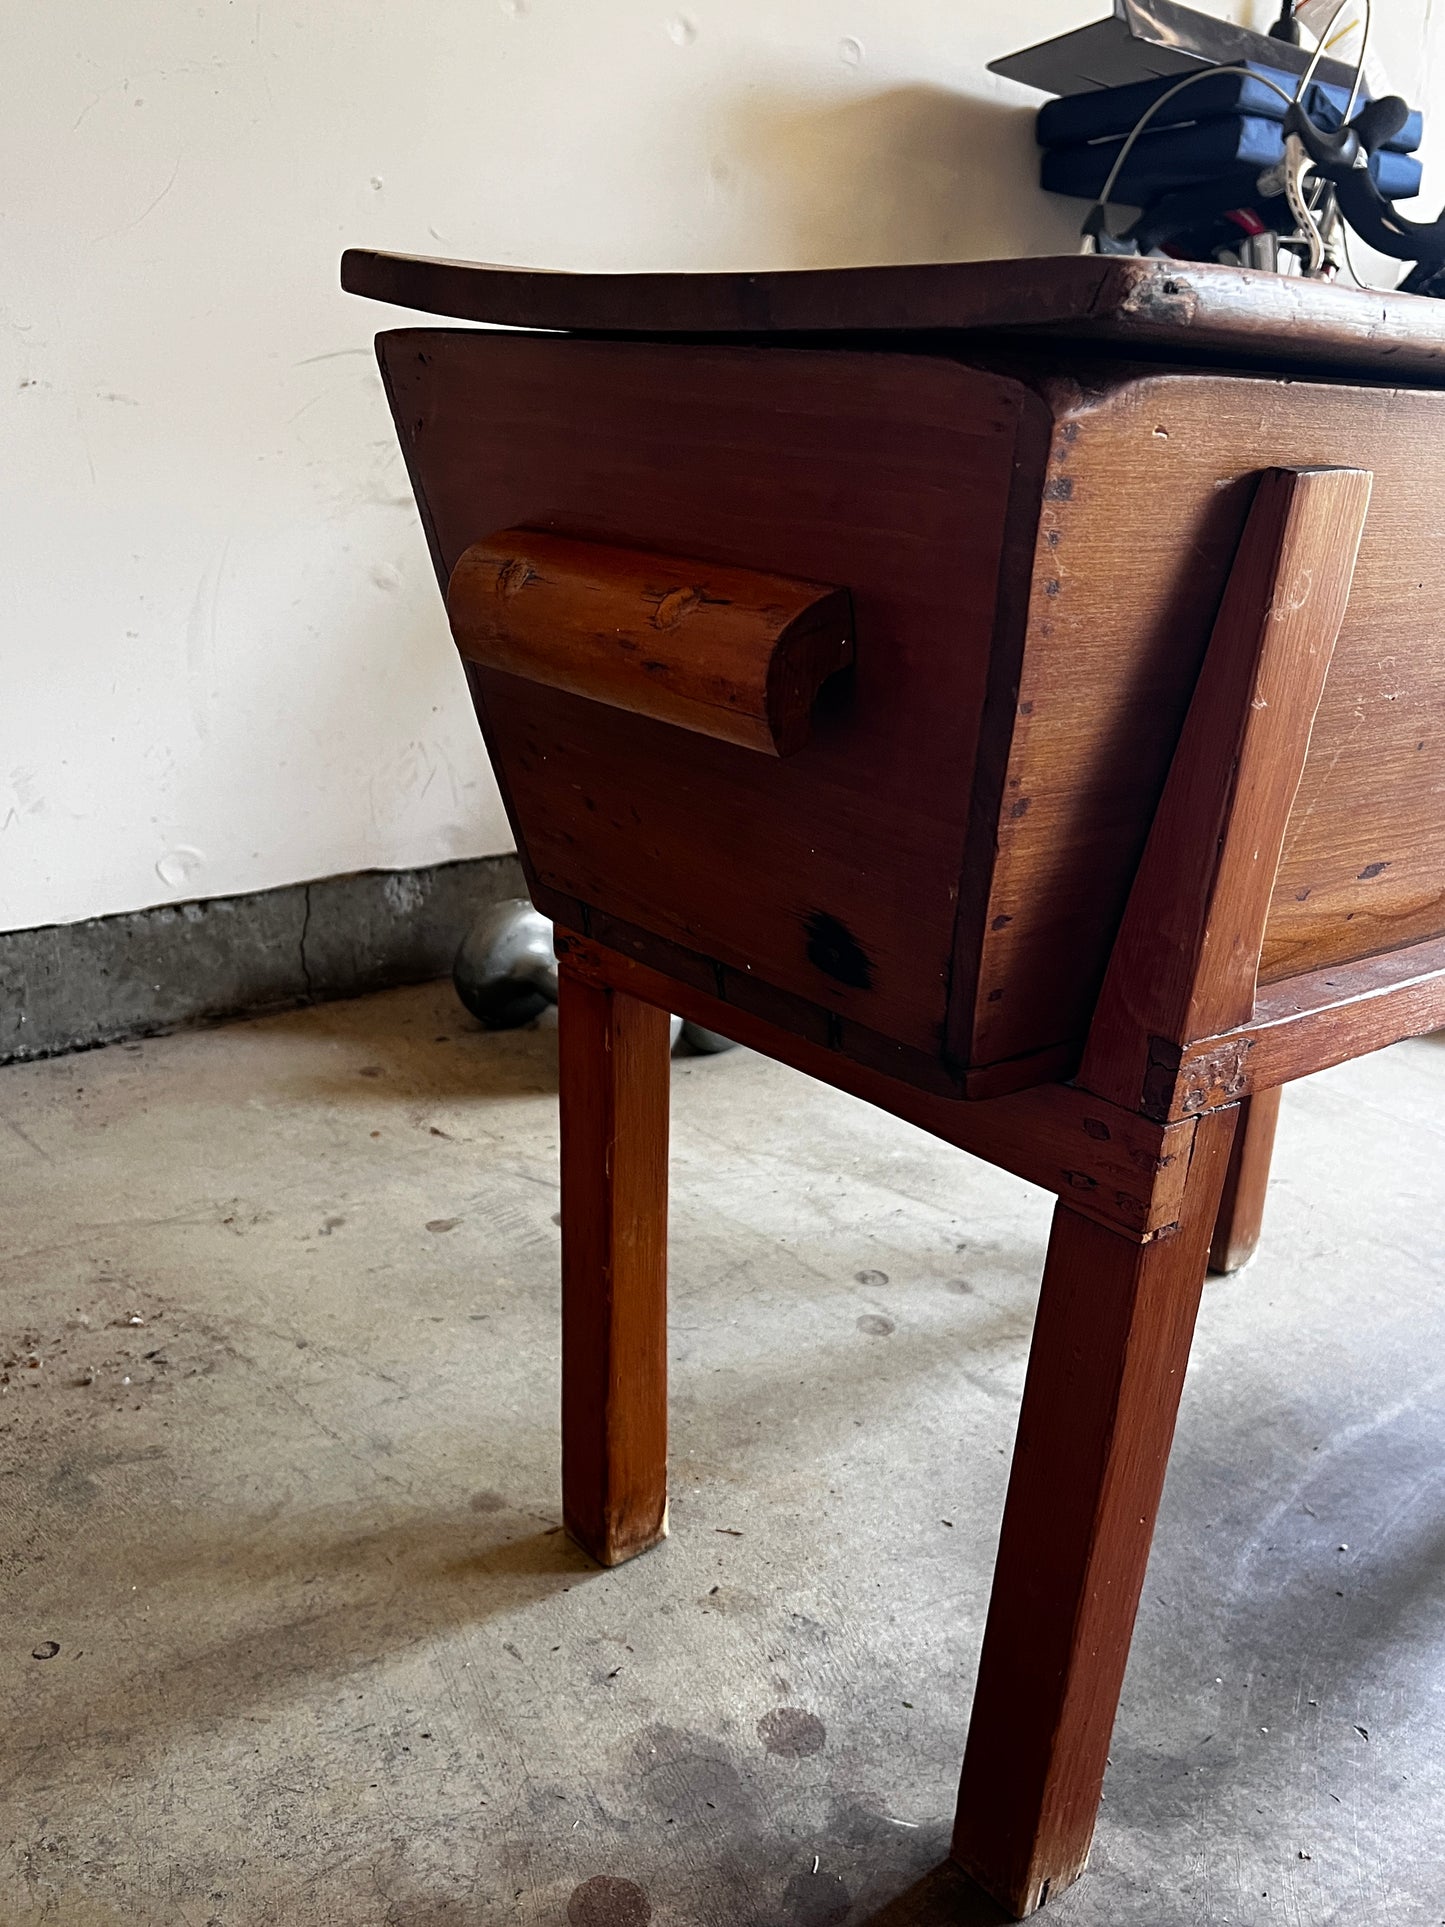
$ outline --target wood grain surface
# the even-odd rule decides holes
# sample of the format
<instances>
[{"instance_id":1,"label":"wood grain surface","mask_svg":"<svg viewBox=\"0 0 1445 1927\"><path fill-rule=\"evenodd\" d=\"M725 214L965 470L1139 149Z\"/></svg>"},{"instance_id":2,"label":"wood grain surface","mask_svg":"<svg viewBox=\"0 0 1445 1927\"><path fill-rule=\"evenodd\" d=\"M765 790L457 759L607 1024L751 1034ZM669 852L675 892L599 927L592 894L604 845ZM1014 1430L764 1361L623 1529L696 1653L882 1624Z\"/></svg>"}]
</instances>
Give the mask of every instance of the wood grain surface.
<instances>
[{"instance_id":1,"label":"wood grain surface","mask_svg":"<svg viewBox=\"0 0 1445 1927\"><path fill-rule=\"evenodd\" d=\"M573 1534L609 1564L665 1531L666 1021L669 1008L854 1093L1058 1195L961 1784L953 1853L1015 1915L1042 1905L1079 1874L1087 1856L1211 1238L1229 1262L1257 1235L1276 1085L1445 1019L1445 696L1441 616L1444 394L1383 383L1445 375L1445 312L1436 305L1179 264L1079 260L780 276L556 277L349 255L347 285L482 321L665 338L613 340L426 330L382 337L381 364L440 580L493 529L659 554L851 592L856 662L821 691L809 740L783 759L599 697L597 678L532 673L571 647L540 623L515 656L490 643L467 672L535 896L560 921L565 1510ZM1197 364L1163 372L1105 358L1108 342ZM1052 1082L1075 1065L1093 1017L1081 1084ZM671 700L699 665L675 662ZM1306 363L1343 379L1286 379ZM1252 1126L1233 1157L1244 1098Z\"/></svg>"},{"instance_id":2,"label":"wood grain surface","mask_svg":"<svg viewBox=\"0 0 1445 1927\"><path fill-rule=\"evenodd\" d=\"M1131 1244L1060 1203L1056 1208L1032 1344L960 1788L952 1856L1020 1919L1057 1895L1085 1868L1199 1302L1209 1245L1236 1121L1232 1108L1200 1120L1180 1225L1171 1236L1146 1245Z\"/></svg>"},{"instance_id":3,"label":"wood grain surface","mask_svg":"<svg viewBox=\"0 0 1445 1927\"><path fill-rule=\"evenodd\" d=\"M1009 716L989 723L1006 736L992 873L973 934L959 950L978 959L970 1006L955 1013L957 1052L976 1064L1008 1063L1047 1042L1083 1038L1262 467L1348 466L1372 470L1376 479L1350 597L1284 843L1263 944L1261 982L1421 940L1445 930L1445 682L1439 673L1445 634L1437 583L1445 514L1445 473L1432 454L1445 428L1445 396L1219 374L1150 374L1094 370L1087 388L1060 376L1042 382L1056 418L1029 593L1029 626Z\"/></svg>"},{"instance_id":4,"label":"wood grain surface","mask_svg":"<svg viewBox=\"0 0 1445 1927\"><path fill-rule=\"evenodd\" d=\"M577 933L559 929L555 942L571 977L603 988L614 985L636 998L656 1003L874 1104L946 1141L1067 1199L1076 1211L1137 1239L1153 1238L1177 1223L1188 1169L1193 1121L1160 1125L1075 1088L1054 1083L980 1103L944 1098L866 1068L823 1047Z\"/></svg>"},{"instance_id":5,"label":"wood grain surface","mask_svg":"<svg viewBox=\"0 0 1445 1927\"><path fill-rule=\"evenodd\" d=\"M1166 372L978 343L998 366L966 368L944 353L593 340L406 330L381 338L382 363L440 578L490 529L516 526L851 589L857 664L822 690L806 746L781 761L473 664L472 686L535 896L574 926L596 918L641 935L662 970L682 951L747 984L753 1006L877 1069L893 1050L909 1078L941 1091L995 1096L1074 1069L1262 467L1346 466L1373 470L1376 484L1351 595L1284 842L1260 960L1261 984L1425 941L1445 929L1445 691L1437 579L1445 477L1432 453L1445 429L1445 394L1217 371Z\"/></svg>"},{"instance_id":6,"label":"wood grain surface","mask_svg":"<svg viewBox=\"0 0 1445 1927\"><path fill-rule=\"evenodd\" d=\"M853 613L846 589L526 530L504 530L465 550L452 572L446 596L453 635L469 661L776 757L794 754L807 741L813 705L823 683L853 660Z\"/></svg>"},{"instance_id":7,"label":"wood grain surface","mask_svg":"<svg viewBox=\"0 0 1445 1927\"><path fill-rule=\"evenodd\" d=\"M1097 1002L1079 1075L1080 1083L1132 1109L1141 1103L1148 1071L1160 1041L1181 1046L1246 1024L1254 1009L1260 955L1283 842L1349 593L1373 478L1357 469L1269 470L1259 480L1187 716Z\"/></svg>"},{"instance_id":8,"label":"wood grain surface","mask_svg":"<svg viewBox=\"0 0 1445 1927\"><path fill-rule=\"evenodd\" d=\"M995 595L1014 490L1036 496L1047 437L1042 407L1020 384L933 357L584 341L501 334L423 331L383 336L379 353L442 582L465 550L495 529L523 526L576 539L647 549L849 589L857 662L822 691L806 746L778 760L490 669L473 667L472 688L533 890L559 893L807 1002L822 1025L843 1019L925 1055L944 1078L943 1040L973 763L996 624Z\"/></svg>"},{"instance_id":9,"label":"wood grain surface","mask_svg":"<svg viewBox=\"0 0 1445 1927\"><path fill-rule=\"evenodd\" d=\"M1180 359L1203 356L1428 383L1445 381L1445 314L1438 301L1209 264L1073 255L1012 260L787 271L661 274L573 274L422 258L352 248L342 256L341 283L348 291L405 308L509 327L581 332L771 336L836 332L905 335L939 331L1054 336L1132 351L1149 348Z\"/></svg>"},{"instance_id":10,"label":"wood grain surface","mask_svg":"<svg viewBox=\"0 0 1445 1927\"><path fill-rule=\"evenodd\" d=\"M1145 1088L1144 1112L1160 1119L1185 1117L1266 1090L1411 1037L1445 1027L1445 937L1341 965L1326 966L1262 988L1248 1024L1224 1036L1197 1040L1180 1051L1160 1046Z\"/></svg>"},{"instance_id":11,"label":"wood grain surface","mask_svg":"<svg viewBox=\"0 0 1445 1927\"><path fill-rule=\"evenodd\" d=\"M667 1011L575 977L564 964L559 971L559 1078L561 1145L562 1319L562 1469L564 1518L569 1533L599 1562L610 1567L645 1551L665 1536L667 1433L666 1254L670 1075L669 1018Z\"/></svg>"},{"instance_id":12,"label":"wood grain surface","mask_svg":"<svg viewBox=\"0 0 1445 1927\"><path fill-rule=\"evenodd\" d=\"M1209 1254L1209 1270L1226 1275L1241 1268L1254 1256L1261 1234L1282 1091L1277 1087L1243 1099Z\"/></svg>"}]
</instances>

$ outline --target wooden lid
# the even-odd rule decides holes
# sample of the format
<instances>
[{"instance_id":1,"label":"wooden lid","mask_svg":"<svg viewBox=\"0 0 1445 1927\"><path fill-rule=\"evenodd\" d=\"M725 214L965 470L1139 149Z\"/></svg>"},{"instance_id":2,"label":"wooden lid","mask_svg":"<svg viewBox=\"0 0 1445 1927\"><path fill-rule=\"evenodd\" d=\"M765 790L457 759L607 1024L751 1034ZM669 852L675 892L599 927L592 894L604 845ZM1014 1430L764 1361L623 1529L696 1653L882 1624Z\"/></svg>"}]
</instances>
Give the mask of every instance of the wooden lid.
<instances>
[{"instance_id":1,"label":"wooden lid","mask_svg":"<svg viewBox=\"0 0 1445 1927\"><path fill-rule=\"evenodd\" d=\"M463 320L518 328L608 334L748 335L962 331L1114 343L1188 359L1200 356L1284 367L1323 368L1369 378L1396 376L1417 385L1445 384L1445 302L1216 265L1121 257L1075 255L994 261L744 273L577 274L429 259L353 248L342 255L342 287L375 300Z\"/></svg>"}]
</instances>

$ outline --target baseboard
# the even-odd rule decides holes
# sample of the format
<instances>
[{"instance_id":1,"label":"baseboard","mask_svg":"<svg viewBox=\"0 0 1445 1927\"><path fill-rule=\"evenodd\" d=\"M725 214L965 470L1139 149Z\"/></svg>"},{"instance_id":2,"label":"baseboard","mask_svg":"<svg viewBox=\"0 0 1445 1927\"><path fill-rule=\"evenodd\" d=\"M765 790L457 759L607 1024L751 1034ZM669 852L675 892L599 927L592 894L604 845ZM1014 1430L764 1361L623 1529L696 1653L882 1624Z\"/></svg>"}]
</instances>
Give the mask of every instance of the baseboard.
<instances>
[{"instance_id":1,"label":"baseboard","mask_svg":"<svg viewBox=\"0 0 1445 1927\"><path fill-rule=\"evenodd\" d=\"M465 927L485 904L527 894L515 856L457 861L414 870L360 872L248 894L171 905L68 924L0 933L0 1063L52 1055L253 1011L344 997L447 973Z\"/></svg>"}]
</instances>

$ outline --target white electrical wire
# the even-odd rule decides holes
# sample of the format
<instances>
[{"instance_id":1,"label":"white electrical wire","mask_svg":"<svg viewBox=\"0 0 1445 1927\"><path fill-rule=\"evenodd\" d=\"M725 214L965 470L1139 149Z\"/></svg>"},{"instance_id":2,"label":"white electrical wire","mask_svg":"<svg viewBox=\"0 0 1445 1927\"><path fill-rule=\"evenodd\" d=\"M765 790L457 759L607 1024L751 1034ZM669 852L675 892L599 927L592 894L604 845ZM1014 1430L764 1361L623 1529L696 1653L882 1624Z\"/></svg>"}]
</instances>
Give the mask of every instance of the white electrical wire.
<instances>
[{"instance_id":1,"label":"white electrical wire","mask_svg":"<svg viewBox=\"0 0 1445 1927\"><path fill-rule=\"evenodd\" d=\"M1102 216L1108 206L1110 194L1140 134L1164 105L1191 85L1217 74L1234 73L1260 81L1288 104L1299 104L1323 57L1329 37L1339 16L1357 0L1339 0L1300 80L1293 97L1266 75L1242 63L1205 67L1184 77L1149 105L1129 133L1114 160L1094 207ZM1286 197L1297 222L1303 227L1310 249L1310 267L1316 269L1324 262L1324 242L1318 227L1299 195L1291 173L1286 169ZM1358 58L1342 124L1349 122L1360 88L1372 24L1372 0L1364 0L1365 15Z\"/></svg>"},{"instance_id":2,"label":"white electrical wire","mask_svg":"<svg viewBox=\"0 0 1445 1927\"><path fill-rule=\"evenodd\" d=\"M1232 63L1225 65L1205 67L1184 77L1151 103L1127 136L1109 171L1095 206L1101 209L1106 208L1115 183L1137 139L1160 109L1186 88L1202 80L1222 74L1234 73L1259 80L1289 105L1300 97L1292 96L1267 76L1256 72L1244 64ZM1341 0L1341 7L1353 1Z\"/></svg>"},{"instance_id":3,"label":"white electrical wire","mask_svg":"<svg viewBox=\"0 0 1445 1927\"><path fill-rule=\"evenodd\" d=\"M1302 229L1309 246L1309 271L1318 272L1325 263L1325 249L1323 235L1311 209L1303 201L1297 169L1289 162L1287 141L1287 162L1285 172L1286 198L1298 226ZM1355 4L1355 0L1339 0L1322 34L1296 91L1295 101L1300 103L1324 55L1337 21L1345 10ZM1347 125L1352 115L1361 82L1372 25L1372 0L1364 0L1365 11L1359 53L1341 126ZM1346 235L1347 223L1340 221L1341 236ZM1348 262L1348 244L1345 240L1346 258ZM1290 141L1300 142L1296 134Z\"/></svg>"},{"instance_id":4,"label":"white electrical wire","mask_svg":"<svg viewBox=\"0 0 1445 1927\"><path fill-rule=\"evenodd\" d=\"M1355 5L1357 0L1340 0L1319 38L1314 52L1296 91L1295 100L1300 101L1327 50L1336 23L1346 8ZM1352 117L1361 84L1372 26L1372 0L1364 0L1364 22L1359 53L1355 66L1353 80L1344 115L1345 123Z\"/></svg>"},{"instance_id":5,"label":"white electrical wire","mask_svg":"<svg viewBox=\"0 0 1445 1927\"><path fill-rule=\"evenodd\" d=\"M1340 231L1346 265L1356 287L1363 291L1374 293L1388 293L1399 292L1398 284L1392 287L1382 287L1362 280L1353 261L1350 245L1348 223L1341 220Z\"/></svg>"}]
</instances>

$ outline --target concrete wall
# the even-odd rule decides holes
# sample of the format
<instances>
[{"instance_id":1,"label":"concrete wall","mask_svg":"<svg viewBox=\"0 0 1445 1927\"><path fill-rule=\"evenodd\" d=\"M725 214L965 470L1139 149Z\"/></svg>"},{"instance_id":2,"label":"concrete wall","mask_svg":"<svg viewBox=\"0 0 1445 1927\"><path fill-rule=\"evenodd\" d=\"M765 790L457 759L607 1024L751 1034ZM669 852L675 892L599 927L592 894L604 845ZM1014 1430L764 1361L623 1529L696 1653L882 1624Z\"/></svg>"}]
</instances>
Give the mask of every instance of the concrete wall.
<instances>
[{"instance_id":1,"label":"concrete wall","mask_svg":"<svg viewBox=\"0 0 1445 1927\"><path fill-rule=\"evenodd\" d=\"M376 866L406 867L505 849L508 835L466 703L369 351L372 330L403 319L339 295L335 260L346 242L573 268L785 266L1053 251L1072 247L1079 211L1035 190L1030 97L984 74L985 59L1103 12L1102 0L683 0L275 0L0 0L0 251L5 263L0 312L0 678L0 929L22 928ZM1442 30L1400 5L1377 8L1382 46L1398 78L1427 105Z\"/></svg>"}]
</instances>

